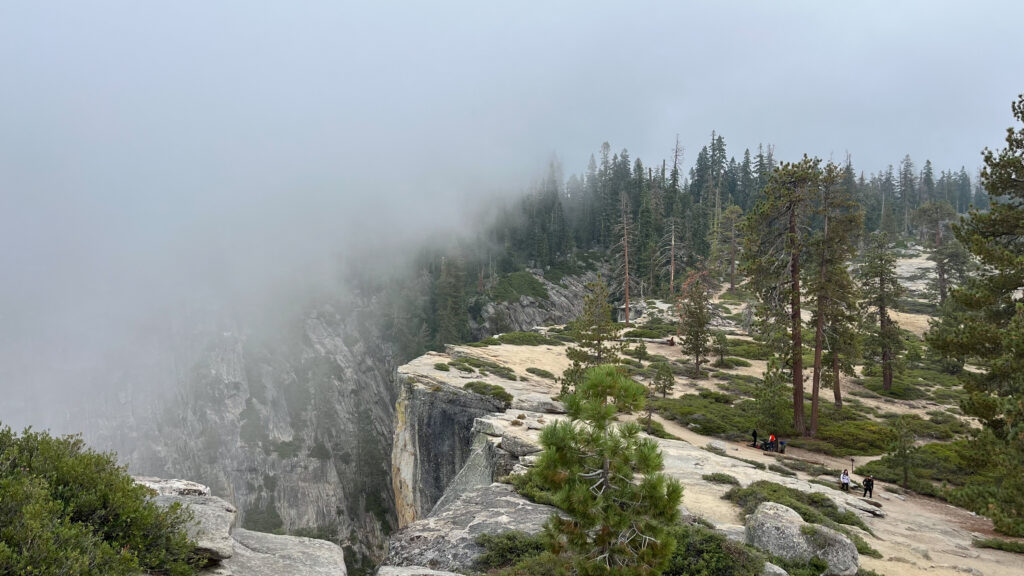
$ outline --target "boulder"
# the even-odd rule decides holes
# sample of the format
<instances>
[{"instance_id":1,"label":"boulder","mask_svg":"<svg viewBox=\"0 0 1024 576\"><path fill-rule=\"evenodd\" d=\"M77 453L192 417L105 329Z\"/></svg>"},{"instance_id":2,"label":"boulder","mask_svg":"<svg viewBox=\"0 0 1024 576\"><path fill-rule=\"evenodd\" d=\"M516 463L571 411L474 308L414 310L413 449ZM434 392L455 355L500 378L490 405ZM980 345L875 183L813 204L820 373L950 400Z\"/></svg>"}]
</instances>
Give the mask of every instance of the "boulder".
<instances>
[{"instance_id":1,"label":"boulder","mask_svg":"<svg viewBox=\"0 0 1024 576\"><path fill-rule=\"evenodd\" d=\"M231 531L237 511L233 506L219 497L211 496L186 496L166 494L161 494L154 497L154 501L159 505L165 507L177 503L192 510L194 520L188 527L188 536L197 543L196 553L213 560L223 560L231 557L234 552L234 543L231 537Z\"/></svg>"},{"instance_id":2,"label":"boulder","mask_svg":"<svg viewBox=\"0 0 1024 576\"><path fill-rule=\"evenodd\" d=\"M715 531L723 535L729 539L743 544L746 540L745 531L745 527L741 525L725 524L720 524L715 527Z\"/></svg>"},{"instance_id":3,"label":"boulder","mask_svg":"<svg viewBox=\"0 0 1024 576\"><path fill-rule=\"evenodd\" d=\"M342 549L334 543L322 540L291 536L283 536L238 529L232 534L237 542L234 555L223 562L219 572L210 572L209 576L217 575L246 576L279 576L283 575L320 576L346 576L347 572Z\"/></svg>"},{"instance_id":4,"label":"boulder","mask_svg":"<svg viewBox=\"0 0 1024 576\"><path fill-rule=\"evenodd\" d=\"M789 576L787 572L782 568L770 562L765 562L765 563L759 576Z\"/></svg>"},{"instance_id":5,"label":"boulder","mask_svg":"<svg viewBox=\"0 0 1024 576\"><path fill-rule=\"evenodd\" d=\"M798 513L788 507L772 502L764 502L746 520L746 539L747 543L770 554L787 560L805 562L816 556L828 563L829 567L824 574L834 576L853 576L858 572L859 556L855 546L845 535L829 528L804 522Z\"/></svg>"},{"instance_id":6,"label":"boulder","mask_svg":"<svg viewBox=\"0 0 1024 576\"><path fill-rule=\"evenodd\" d=\"M479 534L495 534L515 530L535 534L541 531L545 522L556 510L551 507L530 502L515 493L510 486L497 482L456 495L447 494L443 500L444 505L436 507L429 516L410 524L392 536L384 565L400 567L424 566L436 570L462 572L473 570L473 561L485 550L474 541Z\"/></svg>"},{"instance_id":7,"label":"boulder","mask_svg":"<svg viewBox=\"0 0 1024 576\"><path fill-rule=\"evenodd\" d=\"M533 443L518 436L506 433L502 437L500 447L504 450L517 457L521 457L540 452L542 448Z\"/></svg>"},{"instance_id":8,"label":"boulder","mask_svg":"<svg viewBox=\"0 0 1024 576\"><path fill-rule=\"evenodd\" d=\"M163 479L159 478L138 476L132 478L136 483L147 487L161 495L198 496L207 496L211 495L210 488L200 483L179 479Z\"/></svg>"},{"instance_id":9,"label":"boulder","mask_svg":"<svg viewBox=\"0 0 1024 576\"><path fill-rule=\"evenodd\" d=\"M553 400L547 395L536 393L529 393L524 395L518 396L514 399L511 405L512 409L541 413L560 414L567 413L563 403L557 400Z\"/></svg>"}]
</instances>

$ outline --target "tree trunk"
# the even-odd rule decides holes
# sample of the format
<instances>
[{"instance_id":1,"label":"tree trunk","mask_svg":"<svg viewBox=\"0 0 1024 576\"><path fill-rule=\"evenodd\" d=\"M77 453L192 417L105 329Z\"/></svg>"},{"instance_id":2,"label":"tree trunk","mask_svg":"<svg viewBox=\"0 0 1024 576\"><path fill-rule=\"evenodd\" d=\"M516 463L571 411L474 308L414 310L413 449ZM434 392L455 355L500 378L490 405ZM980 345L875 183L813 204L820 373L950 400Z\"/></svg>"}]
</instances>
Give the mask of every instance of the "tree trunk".
<instances>
[{"instance_id":1,"label":"tree trunk","mask_svg":"<svg viewBox=\"0 0 1024 576\"><path fill-rule=\"evenodd\" d=\"M810 436L816 436L818 427L819 407L819 395L822 367L823 338L826 302L827 298L824 289L826 277L827 263L828 229L829 225L828 204L826 199L824 210L823 245L820 256L819 281L816 302L816 317L815 336L814 359L812 381L812 401L810 431Z\"/></svg>"},{"instance_id":2,"label":"tree trunk","mask_svg":"<svg viewBox=\"0 0 1024 576\"><path fill-rule=\"evenodd\" d=\"M840 383L840 378L839 357L837 352L833 352L832 360L833 385L835 406L838 410L842 408L842 397Z\"/></svg>"},{"instance_id":3,"label":"tree trunk","mask_svg":"<svg viewBox=\"0 0 1024 576\"><path fill-rule=\"evenodd\" d=\"M879 311L882 353L882 369L883 391L891 391L893 377L892 370L892 353L889 341L888 329L889 319L886 307L884 303L879 305Z\"/></svg>"},{"instance_id":4,"label":"tree trunk","mask_svg":"<svg viewBox=\"0 0 1024 576\"><path fill-rule=\"evenodd\" d=\"M675 222L673 221L671 230L670 249L670 295L674 296L674 282L675 260Z\"/></svg>"},{"instance_id":5,"label":"tree trunk","mask_svg":"<svg viewBox=\"0 0 1024 576\"><path fill-rule=\"evenodd\" d=\"M940 260L940 261L936 263L937 286L939 294L939 305L942 306L946 300L947 296L947 287L946 268L945 263Z\"/></svg>"},{"instance_id":6,"label":"tree trunk","mask_svg":"<svg viewBox=\"0 0 1024 576\"><path fill-rule=\"evenodd\" d=\"M801 435L807 434L804 424L802 346L800 295L800 275L799 254L795 240L797 233L797 215L795 206L790 206L789 224L790 248L791 253L790 262L791 290L792 370L794 421L794 428Z\"/></svg>"},{"instance_id":7,"label":"tree trunk","mask_svg":"<svg viewBox=\"0 0 1024 576\"><path fill-rule=\"evenodd\" d=\"M730 249L730 291L735 289L736 261L736 253L735 232L735 228L733 231L733 240Z\"/></svg>"}]
</instances>

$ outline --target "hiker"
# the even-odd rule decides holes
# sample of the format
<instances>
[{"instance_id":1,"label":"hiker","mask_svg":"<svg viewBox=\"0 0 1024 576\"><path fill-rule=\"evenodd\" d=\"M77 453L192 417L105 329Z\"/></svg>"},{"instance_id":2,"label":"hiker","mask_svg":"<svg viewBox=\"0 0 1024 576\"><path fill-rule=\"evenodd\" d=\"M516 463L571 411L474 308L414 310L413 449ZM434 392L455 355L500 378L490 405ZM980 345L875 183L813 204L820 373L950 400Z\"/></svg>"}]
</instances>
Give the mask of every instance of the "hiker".
<instances>
[{"instance_id":1,"label":"hiker","mask_svg":"<svg viewBox=\"0 0 1024 576\"><path fill-rule=\"evenodd\" d=\"M850 478L848 470L844 469L840 477L841 490L849 492L850 482Z\"/></svg>"},{"instance_id":2,"label":"hiker","mask_svg":"<svg viewBox=\"0 0 1024 576\"><path fill-rule=\"evenodd\" d=\"M774 452L776 449L776 438L774 434L770 434L768 444L768 448L769 450Z\"/></svg>"},{"instance_id":3,"label":"hiker","mask_svg":"<svg viewBox=\"0 0 1024 576\"><path fill-rule=\"evenodd\" d=\"M863 479L862 484L864 492L862 497L873 497L873 487L874 481L872 476L869 475Z\"/></svg>"},{"instance_id":4,"label":"hiker","mask_svg":"<svg viewBox=\"0 0 1024 576\"><path fill-rule=\"evenodd\" d=\"M757 438L758 434L756 429L755 428L752 432L753 442L753 447L757 448Z\"/></svg>"}]
</instances>

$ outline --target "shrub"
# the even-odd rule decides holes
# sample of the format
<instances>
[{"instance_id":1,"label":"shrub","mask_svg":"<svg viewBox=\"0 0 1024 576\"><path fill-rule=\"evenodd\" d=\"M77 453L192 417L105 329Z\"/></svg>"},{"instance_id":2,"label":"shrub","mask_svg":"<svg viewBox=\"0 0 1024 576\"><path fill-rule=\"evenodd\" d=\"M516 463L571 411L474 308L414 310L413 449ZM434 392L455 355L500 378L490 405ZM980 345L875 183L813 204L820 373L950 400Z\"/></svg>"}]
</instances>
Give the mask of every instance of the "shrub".
<instances>
[{"instance_id":1,"label":"shrub","mask_svg":"<svg viewBox=\"0 0 1024 576\"><path fill-rule=\"evenodd\" d=\"M773 353L767 345L759 342L730 338L727 342L728 355L750 360L767 360L773 357Z\"/></svg>"},{"instance_id":2,"label":"shrub","mask_svg":"<svg viewBox=\"0 0 1024 576\"><path fill-rule=\"evenodd\" d=\"M164 509L150 499L151 491L133 481L124 468L117 465L114 455L93 452L78 436L56 437L27 430L19 436L4 426L0 431L0 504L0 572L7 574L78 574L86 576L131 575L146 571L178 576L193 575L201 561L192 555L194 544L188 538L184 528L191 520L191 513L176 504Z\"/></svg>"},{"instance_id":3,"label":"shrub","mask_svg":"<svg viewBox=\"0 0 1024 576\"><path fill-rule=\"evenodd\" d=\"M516 381L517 377L512 369L500 364L487 360L471 357L460 357L448 362L449 366L453 367L461 371L470 373L477 369L481 375L492 374L507 380Z\"/></svg>"},{"instance_id":4,"label":"shrub","mask_svg":"<svg viewBox=\"0 0 1024 576\"><path fill-rule=\"evenodd\" d=\"M556 346L560 346L561 342L552 338L546 337L545 335L534 332L510 332L497 336L497 340L502 344L526 346L552 345Z\"/></svg>"},{"instance_id":5,"label":"shrub","mask_svg":"<svg viewBox=\"0 0 1024 576\"><path fill-rule=\"evenodd\" d=\"M485 571L512 566L528 557L537 556L545 551L545 539L540 536L532 536L522 531L508 531L497 534L490 534L484 533L477 536L475 542L484 548L485 552L475 559L474 566L477 570Z\"/></svg>"},{"instance_id":6,"label":"shrub","mask_svg":"<svg viewBox=\"0 0 1024 576\"><path fill-rule=\"evenodd\" d=\"M468 391L478 394L495 398L502 402L506 410L510 405L514 397L506 391L502 386L480 381L472 381L465 384L463 388Z\"/></svg>"},{"instance_id":7,"label":"shrub","mask_svg":"<svg viewBox=\"0 0 1024 576\"><path fill-rule=\"evenodd\" d=\"M793 477L797 476L795 472L784 466L777 464L768 464L768 470L772 471L785 476Z\"/></svg>"},{"instance_id":8,"label":"shrub","mask_svg":"<svg viewBox=\"0 0 1024 576\"><path fill-rule=\"evenodd\" d=\"M991 548L1020 554L1024 554L1024 542L1003 540L998 538L985 538L987 539L974 540L972 544L976 547L983 548Z\"/></svg>"},{"instance_id":9,"label":"shrub","mask_svg":"<svg viewBox=\"0 0 1024 576\"><path fill-rule=\"evenodd\" d=\"M519 271L510 274L500 279L491 291L492 298L497 301L512 302L519 300L520 296L527 296L542 300L549 300L549 295L544 283L527 271Z\"/></svg>"},{"instance_id":10,"label":"shrub","mask_svg":"<svg viewBox=\"0 0 1024 576\"><path fill-rule=\"evenodd\" d=\"M501 344L498 339L492 337L488 337L476 342L467 343L464 345L471 347L480 348L497 345Z\"/></svg>"},{"instance_id":11,"label":"shrub","mask_svg":"<svg viewBox=\"0 0 1024 576\"><path fill-rule=\"evenodd\" d=\"M728 474L719 472L708 474L706 474L701 477L706 481L721 484L726 484L739 486L740 484L736 478Z\"/></svg>"},{"instance_id":12,"label":"shrub","mask_svg":"<svg viewBox=\"0 0 1024 576\"><path fill-rule=\"evenodd\" d=\"M526 372L542 378L551 379L555 379L555 375L549 371L540 368L530 367L526 369Z\"/></svg>"},{"instance_id":13,"label":"shrub","mask_svg":"<svg viewBox=\"0 0 1024 576\"><path fill-rule=\"evenodd\" d=\"M733 502L741 507L743 514L752 514L760 504L767 501L775 502L786 506L794 510L807 522L826 526L844 533L855 543L859 553L875 557L882 556L858 535L845 528L846 525L855 526L870 533L870 529L854 512L847 510L841 511L832 499L821 493L806 493L774 483L760 480L744 488L735 487L725 494L723 498Z\"/></svg>"},{"instance_id":14,"label":"shrub","mask_svg":"<svg viewBox=\"0 0 1024 576\"><path fill-rule=\"evenodd\" d=\"M447 372L451 369L447 363L435 363L434 365L434 369L440 371Z\"/></svg>"},{"instance_id":15,"label":"shrub","mask_svg":"<svg viewBox=\"0 0 1024 576\"><path fill-rule=\"evenodd\" d=\"M661 573L667 576L754 576L760 573L764 565L764 557L755 550L733 541L720 534L702 526L678 525L670 532L676 543L675 550L666 569Z\"/></svg>"},{"instance_id":16,"label":"shrub","mask_svg":"<svg viewBox=\"0 0 1024 576\"><path fill-rule=\"evenodd\" d=\"M740 367L750 367L752 364L746 360L736 357L727 357L720 359L716 359L711 365L716 368L729 369Z\"/></svg>"},{"instance_id":17,"label":"shrub","mask_svg":"<svg viewBox=\"0 0 1024 576\"><path fill-rule=\"evenodd\" d=\"M752 401L740 401L732 405L720 402L698 395L685 395L678 398L655 398L650 401L654 411L667 419L673 420L702 434L717 436L732 439L746 438L750 430L756 427L756 417L754 413Z\"/></svg>"}]
</instances>

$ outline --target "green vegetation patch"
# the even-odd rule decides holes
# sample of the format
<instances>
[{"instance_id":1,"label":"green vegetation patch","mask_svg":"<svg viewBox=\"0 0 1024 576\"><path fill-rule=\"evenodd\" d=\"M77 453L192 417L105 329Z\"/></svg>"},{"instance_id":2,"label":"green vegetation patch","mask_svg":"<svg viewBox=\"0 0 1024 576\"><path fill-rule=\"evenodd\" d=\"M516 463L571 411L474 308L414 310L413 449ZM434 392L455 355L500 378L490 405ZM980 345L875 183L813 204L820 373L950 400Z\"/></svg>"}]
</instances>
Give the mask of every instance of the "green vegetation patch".
<instances>
[{"instance_id":1,"label":"green vegetation patch","mask_svg":"<svg viewBox=\"0 0 1024 576\"><path fill-rule=\"evenodd\" d=\"M716 473L706 474L701 477L706 481L719 484L723 484L739 486L740 482L734 477L728 474L719 472L714 472Z\"/></svg>"},{"instance_id":2,"label":"green vegetation patch","mask_svg":"<svg viewBox=\"0 0 1024 576\"><path fill-rule=\"evenodd\" d=\"M549 294L544 283L531 273L524 271L510 273L499 280L491 291L491 296L495 301L510 302L518 301L521 296L527 296L542 300L549 300Z\"/></svg>"},{"instance_id":3,"label":"green vegetation patch","mask_svg":"<svg viewBox=\"0 0 1024 576\"><path fill-rule=\"evenodd\" d=\"M523 346L531 346L548 345L559 346L563 344L560 341L535 332L509 332L496 337L497 341L503 344Z\"/></svg>"},{"instance_id":4,"label":"green vegetation patch","mask_svg":"<svg viewBox=\"0 0 1024 576\"><path fill-rule=\"evenodd\" d=\"M677 525L670 532L676 543L675 550L662 574L666 576L754 576L760 574L764 566L765 559L764 555L751 547L735 542L708 528L697 525Z\"/></svg>"},{"instance_id":5,"label":"green vegetation patch","mask_svg":"<svg viewBox=\"0 0 1024 576\"><path fill-rule=\"evenodd\" d=\"M463 388L468 391L478 394L495 398L502 402L507 410L510 405L514 397L506 391L502 386L480 381L472 381L465 384Z\"/></svg>"},{"instance_id":6,"label":"green vegetation patch","mask_svg":"<svg viewBox=\"0 0 1024 576\"><path fill-rule=\"evenodd\" d=\"M476 371L483 375L492 374L507 380L517 380L517 377L512 369L497 363L487 360L471 357L458 357L447 363L448 365L461 371L469 373Z\"/></svg>"},{"instance_id":7,"label":"green vegetation patch","mask_svg":"<svg viewBox=\"0 0 1024 576\"><path fill-rule=\"evenodd\" d=\"M446 372L447 372L451 369L447 363L435 363L433 366L435 370Z\"/></svg>"},{"instance_id":8,"label":"green vegetation patch","mask_svg":"<svg viewBox=\"0 0 1024 576\"><path fill-rule=\"evenodd\" d=\"M748 361L741 358L728 356L723 358L715 360L712 364L713 368L732 369L739 367L750 367L752 364Z\"/></svg>"},{"instance_id":9,"label":"green vegetation patch","mask_svg":"<svg viewBox=\"0 0 1024 576\"><path fill-rule=\"evenodd\" d=\"M968 443L965 439L952 442L938 442L927 444L913 451L910 465L908 488L921 494L948 499L950 485L956 487L967 485L975 476L975 468L971 465ZM869 474L880 480L902 484L903 478L903 468L897 460L888 454L882 458L857 467L856 472L865 475Z\"/></svg>"},{"instance_id":10,"label":"green vegetation patch","mask_svg":"<svg viewBox=\"0 0 1024 576\"><path fill-rule=\"evenodd\" d=\"M745 488L735 487L722 497L740 506L743 514L752 514L761 503L771 501L787 506L797 512L806 522L823 525L844 533L856 544L859 553L875 557L882 556L859 536L845 527L855 526L869 533L870 529L856 514L849 510L843 511L826 495L819 493L807 493L767 481L757 481Z\"/></svg>"},{"instance_id":11,"label":"green vegetation patch","mask_svg":"<svg viewBox=\"0 0 1024 576\"><path fill-rule=\"evenodd\" d=\"M731 439L746 439L751 429L756 427L757 418L753 401L745 400L731 404L722 402L718 392L705 395L685 395L679 398L655 398L651 400L653 410L661 416L706 435L718 436Z\"/></svg>"},{"instance_id":12,"label":"green vegetation patch","mask_svg":"<svg viewBox=\"0 0 1024 576\"><path fill-rule=\"evenodd\" d=\"M981 548L991 548L1019 554L1024 554L1024 542L1020 541L1010 541L997 538L988 538L977 540L972 541L973 546Z\"/></svg>"},{"instance_id":13,"label":"green vegetation patch","mask_svg":"<svg viewBox=\"0 0 1024 576\"><path fill-rule=\"evenodd\" d=\"M125 576L148 572L179 576L193 575L203 562L192 555L195 544L188 539L185 528L192 518L191 512L176 504L164 509L151 500L152 491L135 483L111 453L98 453L88 448L79 436L52 437L47 433L27 430L18 436L5 426L0 428L0 572L7 574L72 574L88 576Z\"/></svg>"},{"instance_id":14,"label":"green vegetation patch","mask_svg":"<svg viewBox=\"0 0 1024 576\"><path fill-rule=\"evenodd\" d=\"M550 379L555 379L555 375L551 372L547 370L539 368L533 367L528 367L526 370L527 373L543 378Z\"/></svg>"},{"instance_id":15,"label":"green vegetation patch","mask_svg":"<svg viewBox=\"0 0 1024 576\"><path fill-rule=\"evenodd\" d=\"M773 353L767 345L759 342L733 338L727 339L727 355L749 360L768 360L773 357Z\"/></svg>"},{"instance_id":16,"label":"green vegetation patch","mask_svg":"<svg viewBox=\"0 0 1024 576\"><path fill-rule=\"evenodd\" d=\"M474 568L484 572L513 566L529 557L538 556L546 550L546 539L542 536L532 536L522 531L508 531L497 534L490 534L484 533L477 536L474 542L484 548L485 552L474 560Z\"/></svg>"}]
</instances>

